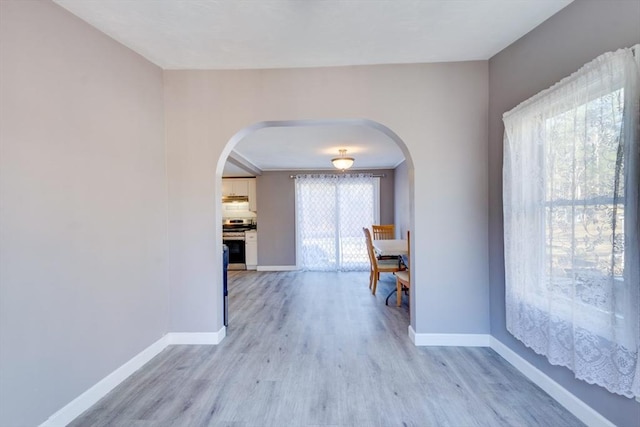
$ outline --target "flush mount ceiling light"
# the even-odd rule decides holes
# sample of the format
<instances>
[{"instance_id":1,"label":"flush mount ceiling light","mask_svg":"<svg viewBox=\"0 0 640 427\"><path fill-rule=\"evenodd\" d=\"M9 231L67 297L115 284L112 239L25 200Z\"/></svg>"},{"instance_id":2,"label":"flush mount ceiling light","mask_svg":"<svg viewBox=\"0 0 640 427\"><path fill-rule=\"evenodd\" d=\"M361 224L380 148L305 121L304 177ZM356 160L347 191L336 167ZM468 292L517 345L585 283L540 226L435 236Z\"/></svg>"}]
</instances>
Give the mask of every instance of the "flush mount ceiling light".
<instances>
[{"instance_id":1,"label":"flush mount ceiling light","mask_svg":"<svg viewBox=\"0 0 640 427\"><path fill-rule=\"evenodd\" d=\"M354 158L350 157L346 157L346 149L341 149L339 150L340 156L332 159L331 161L334 167L338 169L343 170L350 168L353 164L354 162Z\"/></svg>"}]
</instances>

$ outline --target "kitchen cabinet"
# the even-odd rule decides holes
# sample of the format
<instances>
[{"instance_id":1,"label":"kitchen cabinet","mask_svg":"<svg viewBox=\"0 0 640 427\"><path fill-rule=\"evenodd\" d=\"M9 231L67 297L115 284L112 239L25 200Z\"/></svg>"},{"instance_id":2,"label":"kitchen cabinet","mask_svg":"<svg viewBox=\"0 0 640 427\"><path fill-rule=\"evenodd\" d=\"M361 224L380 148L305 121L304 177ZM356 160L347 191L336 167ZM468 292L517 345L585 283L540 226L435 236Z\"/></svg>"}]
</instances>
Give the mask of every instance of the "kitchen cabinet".
<instances>
[{"instance_id":1,"label":"kitchen cabinet","mask_svg":"<svg viewBox=\"0 0 640 427\"><path fill-rule=\"evenodd\" d=\"M249 196L249 184L248 179L222 179L222 186L223 196Z\"/></svg>"},{"instance_id":2,"label":"kitchen cabinet","mask_svg":"<svg viewBox=\"0 0 640 427\"><path fill-rule=\"evenodd\" d=\"M249 207L249 211L257 212L256 187L256 178L222 178L222 190L223 196L244 196L248 197Z\"/></svg>"},{"instance_id":3,"label":"kitchen cabinet","mask_svg":"<svg viewBox=\"0 0 640 427\"><path fill-rule=\"evenodd\" d=\"M248 181L248 190L249 206L249 210L255 212L257 212L257 207L256 186L256 179L254 178L249 180Z\"/></svg>"},{"instance_id":4,"label":"kitchen cabinet","mask_svg":"<svg viewBox=\"0 0 640 427\"><path fill-rule=\"evenodd\" d=\"M245 262L247 270L256 270L257 268L257 230L245 231Z\"/></svg>"}]
</instances>

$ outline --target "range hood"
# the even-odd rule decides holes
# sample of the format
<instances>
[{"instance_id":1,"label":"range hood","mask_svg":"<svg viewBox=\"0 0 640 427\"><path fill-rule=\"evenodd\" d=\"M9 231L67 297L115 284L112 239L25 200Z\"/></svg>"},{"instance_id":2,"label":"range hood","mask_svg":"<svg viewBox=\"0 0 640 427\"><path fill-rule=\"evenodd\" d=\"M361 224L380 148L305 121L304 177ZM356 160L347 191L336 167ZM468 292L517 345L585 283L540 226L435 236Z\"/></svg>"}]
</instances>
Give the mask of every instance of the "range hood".
<instances>
[{"instance_id":1,"label":"range hood","mask_svg":"<svg viewBox=\"0 0 640 427\"><path fill-rule=\"evenodd\" d=\"M222 197L222 201L223 203L244 202L248 202L249 200L248 196L234 196L228 195Z\"/></svg>"}]
</instances>

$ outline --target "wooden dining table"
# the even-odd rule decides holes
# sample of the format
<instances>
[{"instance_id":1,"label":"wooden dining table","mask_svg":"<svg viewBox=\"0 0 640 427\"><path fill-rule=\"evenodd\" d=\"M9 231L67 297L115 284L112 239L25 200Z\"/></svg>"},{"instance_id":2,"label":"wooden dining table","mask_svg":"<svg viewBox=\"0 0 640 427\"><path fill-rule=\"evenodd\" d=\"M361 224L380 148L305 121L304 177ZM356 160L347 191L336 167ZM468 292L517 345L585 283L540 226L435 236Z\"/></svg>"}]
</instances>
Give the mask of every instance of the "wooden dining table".
<instances>
[{"instance_id":1,"label":"wooden dining table","mask_svg":"<svg viewBox=\"0 0 640 427\"><path fill-rule=\"evenodd\" d=\"M376 253L380 256L398 256L407 255L408 251L408 245L406 239L391 239L387 240L373 240L373 246Z\"/></svg>"}]
</instances>

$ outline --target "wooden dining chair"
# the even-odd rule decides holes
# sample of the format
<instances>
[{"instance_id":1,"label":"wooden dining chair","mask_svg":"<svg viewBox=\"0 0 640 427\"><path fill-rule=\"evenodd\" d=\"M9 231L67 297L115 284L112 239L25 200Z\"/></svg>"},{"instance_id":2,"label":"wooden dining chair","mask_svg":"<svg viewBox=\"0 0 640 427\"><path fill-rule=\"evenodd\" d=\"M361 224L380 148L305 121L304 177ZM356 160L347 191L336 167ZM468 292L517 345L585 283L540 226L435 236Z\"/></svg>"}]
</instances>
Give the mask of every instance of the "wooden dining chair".
<instances>
[{"instance_id":1,"label":"wooden dining chair","mask_svg":"<svg viewBox=\"0 0 640 427\"><path fill-rule=\"evenodd\" d=\"M395 238L395 228L394 224L388 224L384 225L372 225L373 237L374 240L389 240Z\"/></svg>"},{"instance_id":2,"label":"wooden dining chair","mask_svg":"<svg viewBox=\"0 0 640 427\"><path fill-rule=\"evenodd\" d=\"M380 273L388 272L389 273L394 273L400 271L401 267L396 259L385 260L381 260L376 257L375 251L372 240L371 233L366 227L363 227L363 231L365 235L367 248L370 264L370 276L369 287L371 290L373 295L375 295L377 288L377 283L380 277Z\"/></svg>"},{"instance_id":3,"label":"wooden dining chair","mask_svg":"<svg viewBox=\"0 0 640 427\"><path fill-rule=\"evenodd\" d=\"M394 272L396 279L397 307L401 306L402 296L402 292L405 291L405 292L409 290L410 286L410 279L411 275L410 270L411 266L407 265L408 269L401 271ZM407 264L411 263L410 262L410 231L407 231L407 243L408 247L407 256ZM409 295L408 291L407 295Z\"/></svg>"},{"instance_id":4,"label":"wooden dining chair","mask_svg":"<svg viewBox=\"0 0 640 427\"><path fill-rule=\"evenodd\" d=\"M395 228L394 224L388 224L384 225L372 225L373 237L374 240L390 240L395 239ZM392 259L398 260L398 257L394 256L377 256L378 260L394 260Z\"/></svg>"}]
</instances>

